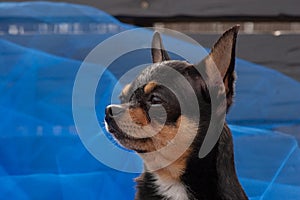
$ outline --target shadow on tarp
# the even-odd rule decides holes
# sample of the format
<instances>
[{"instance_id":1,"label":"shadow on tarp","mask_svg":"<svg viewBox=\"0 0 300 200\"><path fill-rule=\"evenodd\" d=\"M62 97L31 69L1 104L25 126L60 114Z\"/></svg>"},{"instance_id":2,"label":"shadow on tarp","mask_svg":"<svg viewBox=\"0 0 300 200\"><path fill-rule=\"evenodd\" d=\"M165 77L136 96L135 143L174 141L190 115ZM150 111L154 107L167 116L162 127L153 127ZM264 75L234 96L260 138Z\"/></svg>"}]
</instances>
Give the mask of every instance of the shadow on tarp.
<instances>
[{"instance_id":1,"label":"shadow on tarp","mask_svg":"<svg viewBox=\"0 0 300 200\"><path fill-rule=\"evenodd\" d=\"M1 35L0 46L0 121L0 199L134 199L134 179L137 175L118 172L102 164L91 156L84 147L77 136L72 117L72 89L75 77L83 58L101 41L121 31L132 27L121 23L105 13L90 7L60 3L31 2L27 3L0 3L0 32L9 33ZM243 125L268 128L282 124L299 123L300 94L300 84L293 80L275 71L238 59L236 63L238 76L236 102L227 118L231 123L234 136L236 162L239 177L248 195L253 199L300 199L300 191L299 174L300 172L300 151L294 138L286 135L261 129L238 126ZM109 103L112 90L117 83L117 78L137 64L150 61L150 51L144 50L137 55L126 55L112 64L101 79L100 84L106 84L105 88L98 88L96 98L99 121L103 120L103 109ZM64 24L74 24L69 27ZM30 34L24 34L30 29ZM51 24L46 26L41 24Z\"/></svg>"}]
</instances>

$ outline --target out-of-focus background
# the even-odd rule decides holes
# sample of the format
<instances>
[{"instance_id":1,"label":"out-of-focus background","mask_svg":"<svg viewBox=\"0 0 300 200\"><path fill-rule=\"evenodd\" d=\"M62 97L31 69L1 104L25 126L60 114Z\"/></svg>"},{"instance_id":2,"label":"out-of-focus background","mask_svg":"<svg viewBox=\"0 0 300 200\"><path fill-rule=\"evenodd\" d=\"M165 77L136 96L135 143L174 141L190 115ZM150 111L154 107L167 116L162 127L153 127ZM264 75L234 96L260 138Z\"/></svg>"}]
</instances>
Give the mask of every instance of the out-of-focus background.
<instances>
[{"instance_id":1,"label":"out-of-focus background","mask_svg":"<svg viewBox=\"0 0 300 200\"><path fill-rule=\"evenodd\" d=\"M209 1L195 0L180 1L174 0L129 0L91 1L67 0L42 2L7 1L0 3L0 172L0 199L133 199L135 190L133 178L139 175L114 170L94 158L87 150L78 136L72 114L72 92L76 74L86 56L101 42L123 31L139 27L161 27L180 31L192 37L206 48L210 48L225 30L236 24L241 25L237 46L236 70L238 77L235 102L227 118L233 132L238 175L250 199L300 199L300 81L300 2L293 0L280 1L276 0L246 0ZM103 123L103 111L106 105L110 103L110 96L114 87L121 88L122 84L117 81L125 73L137 65L150 62L150 52L146 50L122 57L108 67L101 78L95 98L96 104L95 109L104 132ZM129 159L124 165L131 164ZM107 66L98 66L103 69Z\"/></svg>"},{"instance_id":2,"label":"out-of-focus background","mask_svg":"<svg viewBox=\"0 0 300 200\"><path fill-rule=\"evenodd\" d=\"M252 0L243 1L235 0L222 1L216 0L207 1L191 0L186 1L170 0L134 0L123 0L103 1L89 0L91 1L73 0L66 0L65 2L87 5L100 9L115 17L122 22L132 24L143 27L162 27L180 31L186 33L199 42L204 46L210 47L220 34L230 27L235 24L241 24L241 29L239 39L237 55L240 58L275 69L299 81L300 79L300 70L299 65L300 59L300 50L299 46L300 36L300 10L299 1L295 0L279 1L281 0L264 0L266 1ZM60 1L50 1L53 2L62 2Z\"/></svg>"}]
</instances>

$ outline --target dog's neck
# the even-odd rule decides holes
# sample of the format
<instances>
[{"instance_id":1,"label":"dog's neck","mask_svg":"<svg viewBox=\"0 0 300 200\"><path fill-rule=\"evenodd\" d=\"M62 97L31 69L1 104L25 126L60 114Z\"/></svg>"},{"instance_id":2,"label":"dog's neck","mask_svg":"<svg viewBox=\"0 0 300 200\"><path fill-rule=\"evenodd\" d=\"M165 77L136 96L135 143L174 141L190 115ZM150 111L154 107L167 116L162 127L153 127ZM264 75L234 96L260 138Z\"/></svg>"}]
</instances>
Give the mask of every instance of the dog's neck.
<instances>
[{"instance_id":1,"label":"dog's neck","mask_svg":"<svg viewBox=\"0 0 300 200\"><path fill-rule=\"evenodd\" d=\"M189 155L188 157L184 155L170 165L166 167L153 172L146 172L137 180L138 184L137 189L139 189L135 200L160 200L164 199L171 200L191 200L214 199L238 199L243 200L247 198L242 188L239 183L236 173L234 163L232 137L229 128L225 125L219 141L214 148L205 158L201 159L198 158L198 148L191 152L185 152Z\"/></svg>"}]
</instances>

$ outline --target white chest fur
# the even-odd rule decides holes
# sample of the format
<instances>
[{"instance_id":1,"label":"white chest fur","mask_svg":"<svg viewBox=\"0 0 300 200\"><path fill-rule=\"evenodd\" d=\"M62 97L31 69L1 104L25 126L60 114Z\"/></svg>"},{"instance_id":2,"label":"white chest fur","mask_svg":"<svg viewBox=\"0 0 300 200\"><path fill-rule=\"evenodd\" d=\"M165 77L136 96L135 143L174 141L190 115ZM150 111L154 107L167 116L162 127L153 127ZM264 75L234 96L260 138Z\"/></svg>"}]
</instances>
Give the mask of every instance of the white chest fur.
<instances>
[{"instance_id":1,"label":"white chest fur","mask_svg":"<svg viewBox=\"0 0 300 200\"><path fill-rule=\"evenodd\" d=\"M158 193L165 197L167 198L165 199L176 200L187 200L189 199L187 193L185 186L181 183L177 181L173 180L162 180L158 177L157 176L157 181L155 182L158 187Z\"/></svg>"}]
</instances>

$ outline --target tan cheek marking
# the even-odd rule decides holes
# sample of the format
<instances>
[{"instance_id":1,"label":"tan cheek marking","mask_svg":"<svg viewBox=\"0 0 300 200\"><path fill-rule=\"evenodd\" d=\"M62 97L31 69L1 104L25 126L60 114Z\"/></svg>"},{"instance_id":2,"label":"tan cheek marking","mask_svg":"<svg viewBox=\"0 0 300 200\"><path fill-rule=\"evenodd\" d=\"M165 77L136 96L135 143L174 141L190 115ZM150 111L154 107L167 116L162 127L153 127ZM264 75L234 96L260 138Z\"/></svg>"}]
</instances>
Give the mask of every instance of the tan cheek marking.
<instances>
[{"instance_id":1,"label":"tan cheek marking","mask_svg":"<svg viewBox=\"0 0 300 200\"><path fill-rule=\"evenodd\" d=\"M155 144L157 149L163 148L165 146L175 137L178 132L178 128L179 128L181 121L181 116L177 119L176 126L169 126L165 125L160 132L153 137L154 144Z\"/></svg>"},{"instance_id":2,"label":"tan cheek marking","mask_svg":"<svg viewBox=\"0 0 300 200\"><path fill-rule=\"evenodd\" d=\"M179 181L181 176L184 172L186 168L187 160L191 152L191 150L189 149L185 151L182 156L170 165L164 168L157 170L156 172L161 179L166 181L175 180Z\"/></svg>"},{"instance_id":3,"label":"tan cheek marking","mask_svg":"<svg viewBox=\"0 0 300 200\"><path fill-rule=\"evenodd\" d=\"M149 94L157 85L157 83L153 81L150 81L144 88L144 92L145 94Z\"/></svg>"},{"instance_id":4,"label":"tan cheek marking","mask_svg":"<svg viewBox=\"0 0 300 200\"><path fill-rule=\"evenodd\" d=\"M179 117L175 126L171 126L167 127L164 132L160 132L157 136L153 137L153 143L156 148L162 148L170 142L174 145L171 145L169 150L165 151L157 151L156 157L151 157L147 158L147 155L143 158L147 166L151 169L152 166L159 166L166 160L172 160L174 155L180 155L179 158L166 167L159 169L155 172L161 179L168 180L179 180L181 176L184 172L187 164L187 160L192 152L192 148L188 145L193 141L195 134L197 134L197 127L195 123L184 117ZM180 134L179 138L174 138L176 134Z\"/></svg>"},{"instance_id":5,"label":"tan cheek marking","mask_svg":"<svg viewBox=\"0 0 300 200\"><path fill-rule=\"evenodd\" d=\"M156 171L160 178L164 180L179 180L181 175L182 175L186 167L186 162L187 158L190 154L190 150L188 148L178 159L168 166L164 168L160 169ZM178 132L178 129L182 120L181 121L181 116L177 119L176 126L165 126L161 132L157 135L155 139L160 141L159 144L160 148L164 147L166 145L175 137ZM182 141L177 141L180 142ZM178 150L180 149L175 149Z\"/></svg>"},{"instance_id":6,"label":"tan cheek marking","mask_svg":"<svg viewBox=\"0 0 300 200\"><path fill-rule=\"evenodd\" d=\"M160 149L167 145L176 135L178 131L178 129L176 127L172 126L164 126L160 132L153 137L154 144L156 145L156 149Z\"/></svg>"},{"instance_id":7,"label":"tan cheek marking","mask_svg":"<svg viewBox=\"0 0 300 200\"><path fill-rule=\"evenodd\" d=\"M140 108L131 108L130 110L129 108L129 113L133 122L139 125L144 126L148 124L149 122L146 116L146 114L144 110Z\"/></svg>"},{"instance_id":8,"label":"tan cheek marking","mask_svg":"<svg viewBox=\"0 0 300 200\"><path fill-rule=\"evenodd\" d=\"M124 131L125 133L134 137L142 136L140 134L142 130L142 128L136 124L133 123L132 120L133 122L132 116L130 116L129 110L127 110L117 123L120 129ZM126 139L121 139L123 140L118 140L119 143L125 147L129 149L136 149L150 151L155 151L155 148L151 140L146 141L148 142L143 141ZM136 115L139 111L138 112L134 112L135 114Z\"/></svg>"}]
</instances>

